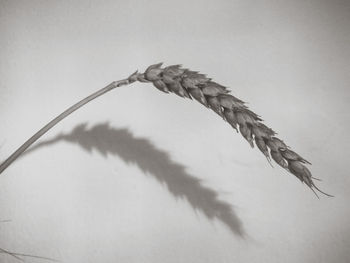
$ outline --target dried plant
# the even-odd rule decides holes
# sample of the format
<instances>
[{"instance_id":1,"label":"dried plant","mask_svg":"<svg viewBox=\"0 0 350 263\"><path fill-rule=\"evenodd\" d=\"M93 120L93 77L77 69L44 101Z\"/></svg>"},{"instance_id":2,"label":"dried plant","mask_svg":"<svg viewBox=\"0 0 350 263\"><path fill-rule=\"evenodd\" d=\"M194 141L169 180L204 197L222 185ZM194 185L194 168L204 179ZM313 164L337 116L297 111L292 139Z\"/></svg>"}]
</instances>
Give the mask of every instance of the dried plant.
<instances>
[{"instance_id":1,"label":"dried plant","mask_svg":"<svg viewBox=\"0 0 350 263\"><path fill-rule=\"evenodd\" d=\"M55 262L60 262L56 260L51 258L39 256L27 254L13 252L0 248L0 254L4 254L12 257L20 261L25 262L24 258L40 259L43 260Z\"/></svg>"},{"instance_id":2,"label":"dried plant","mask_svg":"<svg viewBox=\"0 0 350 263\"><path fill-rule=\"evenodd\" d=\"M59 262L56 260L51 258L34 255L21 253L14 252L0 248L0 254L2 254L7 255L16 259L23 262L25 261L24 258L28 258L45 260L55 262ZM0 223L4 223L11 222L11 220L0 220Z\"/></svg>"},{"instance_id":3,"label":"dried plant","mask_svg":"<svg viewBox=\"0 0 350 263\"><path fill-rule=\"evenodd\" d=\"M148 67L144 73L135 72L126 79L115 81L104 88L92 94L69 108L46 125L29 139L5 161L0 166L0 174L32 144L39 138L60 121L85 104L109 91L121 86L127 85L136 81L143 82L150 82L159 90L166 93L174 93L181 97L191 99L193 98L205 106L211 109L231 125L237 132L239 131L252 147L256 146L264 155L271 164L270 157L279 165L293 174L303 183L304 183L318 196L314 189L328 196L332 196L320 190L315 184L313 180L320 180L312 176L310 170L303 164L311 164L308 161L292 150L280 139L276 137L276 133L270 128L263 124L260 116L247 108L245 102L233 96L227 88L213 81L204 74L198 72L183 68L179 65L173 65L163 68L161 62Z\"/></svg>"}]
</instances>

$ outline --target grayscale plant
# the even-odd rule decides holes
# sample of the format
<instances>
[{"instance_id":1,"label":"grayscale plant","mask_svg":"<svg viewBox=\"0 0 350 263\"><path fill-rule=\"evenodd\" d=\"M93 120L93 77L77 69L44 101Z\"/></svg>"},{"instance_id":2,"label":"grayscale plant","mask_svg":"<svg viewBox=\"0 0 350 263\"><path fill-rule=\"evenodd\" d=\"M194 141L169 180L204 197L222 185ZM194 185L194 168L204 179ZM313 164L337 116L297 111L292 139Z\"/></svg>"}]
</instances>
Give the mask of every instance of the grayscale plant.
<instances>
[{"instance_id":1,"label":"grayscale plant","mask_svg":"<svg viewBox=\"0 0 350 263\"><path fill-rule=\"evenodd\" d=\"M222 117L226 121L247 140L251 147L257 146L271 164L271 158L279 165L293 174L303 183L304 183L318 196L314 189L325 195L332 197L332 196L320 190L315 184L313 180L320 180L312 176L305 164L311 163L295 152L280 139L276 137L276 133L270 128L263 124L261 117L249 109L243 101L230 94L230 90L223 86L213 81L204 74L184 68L180 65L173 65L162 68L162 62L148 67L144 73L135 72L126 79L115 81L104 88L92 94L69 108L46 125L30 138L7 159L0 166L0 174L28 148L32 144L50 129L63 119L90 101L118 87L127 85L137 81L142 82L150 82L159 90L166 93L174 93L181 97L191 99L193 98Z\"/></svg>"}]
</instances>

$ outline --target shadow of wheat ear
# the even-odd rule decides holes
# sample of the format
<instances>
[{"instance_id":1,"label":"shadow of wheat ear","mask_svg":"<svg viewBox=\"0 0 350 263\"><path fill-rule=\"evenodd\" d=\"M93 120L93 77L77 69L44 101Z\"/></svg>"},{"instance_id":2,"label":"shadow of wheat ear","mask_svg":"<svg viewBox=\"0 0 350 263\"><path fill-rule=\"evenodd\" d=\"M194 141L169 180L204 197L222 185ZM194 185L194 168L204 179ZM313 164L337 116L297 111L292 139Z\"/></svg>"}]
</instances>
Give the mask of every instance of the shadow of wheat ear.
<instances>
[{"instance_id":1,"label":"shadow of wheat ear","mask_svg":"<svg viewBox=\"0 0 350 263\"><path fill-rule=\"evenodd\" d=\"M271 158L280 166L296 176L301 182L306 184L315 194L318 198L317 191L329 197L333 196L322 191L315 185L314 180L320 180L312 176L313 175L305 165L311 163L295 152L280 139L276 137L276 133L270 128L263 124L261 117L248 108L243 101L230 94L230 90L226 87L215 82L204 74L184 68L180 65L174 65L163 67L161 62L148 67L144 73L135 72L125 79L113 82L107 86L85 98L72 106L59 115L51 121L30 138L7 159L0 166L0 174L32 144L50 129L66 117L90 101L118 87L125 86L134 82L152 83L159 90L166 93L174 93L179 96L185 98L194 99L206 107L212 110L226 121L247 140L251 147L257 146L271 164Z\"/></svg>"}]
</instances>

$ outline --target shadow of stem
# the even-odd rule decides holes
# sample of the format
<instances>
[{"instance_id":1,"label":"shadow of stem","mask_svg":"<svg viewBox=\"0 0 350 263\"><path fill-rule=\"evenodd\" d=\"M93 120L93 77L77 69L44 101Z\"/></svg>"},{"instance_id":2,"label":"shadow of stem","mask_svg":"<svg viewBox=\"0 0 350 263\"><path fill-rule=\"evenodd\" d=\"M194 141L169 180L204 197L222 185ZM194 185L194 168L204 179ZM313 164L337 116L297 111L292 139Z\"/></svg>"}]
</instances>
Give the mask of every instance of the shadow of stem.
<instances>
[{"instance_id":1,"label":"shadow of stem","mask_svg":"<svg viewBox=\"0 0 350 263\"><path fill-rule=\"evenodd\" d=\"M217 220L223 223L229 228L231 232L240 237L245 237L245 232L241 221L230 204L219 199L217 192L202 185L199 179L187 173L184 166L173 161L170 157L168 153L163 150L158 149L152 142L147 139L134 137L132 133L126 128L118 129L111 127L108 123L98 124L89 129L85 123L76 126L70 133L64 134L60 134L53 138L37 143L27 150L23 155L28 154L40 148L55 144L62 141L76 144L88 152L94 150L106 157L109 154L117 156L127 163L131 163L137 165L142 171L155 177L157 181L166 186L169 192L176 198L185 199L195 211L197 210L201 212L210 220Z\"/></svg>"}]
</instances>

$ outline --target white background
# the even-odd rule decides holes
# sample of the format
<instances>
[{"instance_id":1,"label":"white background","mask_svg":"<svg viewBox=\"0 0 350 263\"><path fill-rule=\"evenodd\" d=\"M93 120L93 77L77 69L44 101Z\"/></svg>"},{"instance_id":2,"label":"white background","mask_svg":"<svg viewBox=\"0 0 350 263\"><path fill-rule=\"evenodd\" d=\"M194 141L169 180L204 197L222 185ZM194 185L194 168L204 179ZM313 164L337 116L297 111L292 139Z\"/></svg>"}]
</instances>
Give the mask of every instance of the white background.
<instances>
[{"instance_id":1,"label":"white background","mask_svg":"<svg viewBox=\"0 0 350 263\"><path fill-rule=\"evenodd\" d=\"M137 69L143 71L148 65L162 61L167 65L181 63L186 67L206 73L216 81L231 88L234 95L246 101L287 144L312 163L311 172L320 179L319 187L337 197L318 199L292 175L277 166L272 169L258 149L251 149L248 143L215 114L193 101L161 93L150 85L138 83L114 91L89 104L62 122L39 141L48 143L33 150L10 166L0 177L0 220L12 220L0 223L0 247L11 251L49 257L68 263L115 262L350 262L350 195L349 162L350 6L348 1L85 1L2 1L0 5L0 160L4 159L37 130L67 107L114 80L126 77ZM14 258L0 253L0 262L18 262ZM69 135L76 126L85 124L76 133ZM28 257L27 262L43 262ZM49 141L60 133L67 135Z\"/></svg>"}]
</instances>

